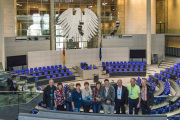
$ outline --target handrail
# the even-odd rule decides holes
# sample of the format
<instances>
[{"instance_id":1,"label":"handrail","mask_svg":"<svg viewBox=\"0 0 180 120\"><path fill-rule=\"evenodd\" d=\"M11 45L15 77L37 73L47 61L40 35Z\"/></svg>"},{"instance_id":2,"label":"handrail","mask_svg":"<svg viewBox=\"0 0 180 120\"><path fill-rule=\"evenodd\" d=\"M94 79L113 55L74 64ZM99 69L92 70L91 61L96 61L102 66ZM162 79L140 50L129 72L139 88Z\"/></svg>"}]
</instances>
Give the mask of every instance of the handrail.
<instances>
[{"instance_id":1,"label":"handrail","mask_svg":"<svg viewBox=\"0 0 180 120\"><path fill-rule=\"evenodd\" d=\"M158 67L159 67L163 60L163 54L158 60Z\"/></svg>"},{"instance_id":2,"label":"handrail","mask_svg":"<svg viewBox=\"0 0 180 120\"><path fill-rule=\"evenodd\" d=\"M43 91L38 91L34 92L30 91L0 91L0 93L43 93Z\"/></svg>"}]
</instances>

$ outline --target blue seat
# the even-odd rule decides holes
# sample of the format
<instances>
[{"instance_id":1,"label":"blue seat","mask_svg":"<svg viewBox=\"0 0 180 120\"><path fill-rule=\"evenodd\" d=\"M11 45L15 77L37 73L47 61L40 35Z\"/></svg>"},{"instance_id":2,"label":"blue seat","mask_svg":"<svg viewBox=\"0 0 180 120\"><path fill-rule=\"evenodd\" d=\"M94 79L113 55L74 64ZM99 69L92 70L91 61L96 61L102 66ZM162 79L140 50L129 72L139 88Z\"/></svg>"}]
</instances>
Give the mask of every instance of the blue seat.
<instances>
[{"instance_id":1,"label":"blue seat","mask_svg":"<svg viewBox=\"0 0 180 120\"><path fill-rule=\"evenodd\" d=\"M58 77L62 77L62 75L60 74L58 74Z\"/></svg>"},{"instance_id":2,"label":"blue seat","mask_svg":"<svg viewBox=\"0 0 180 120\"><path fill-rule=\"evenodd\" d=\"M168 69L165 69L165 72L168 72Z\"/></svg>"},{"instance_id":3,"label":"blue seat","mask_svg":"<svg viewBox=\"0 0 180 120\"><path fill-rule=\"evenodd\" d=\"M160 75L163 75L163 72L161 70Z\"/></svg>"},{"instance_id":4,"label":"blue seat","mask_svg":"<svg viewBox=\"0 0 180 120\"><path fill-rule=\"evenodd\" d=\"M66 69L66 66L62 67L65 69Z\"/></svg>"},{"instance_id":5,"label":"blue seat","mask_svg":"<svg viewBox=\"0 0 180 120\"><path fill-rule=\"evenodd\" d=\"M66 72L69 72L69 69L66 69Z\"/></svg>"},{"instance_id":6,"label":"blue seat","mask_svg":"<svg viewBox=\"0 0 180 120\"><path fill-rule=\"evenodd\" d=\"M36 74L33 74L33 76L36 76Z\"/></svg>"},{"instance_id":7,"label":"blue seat","mask_svg":"<svg viewBox=\"0 0 180 120\"><path fill-rule=\"evenodd\" d=\"M39 70L43 68L39 67L38 67Z\"/></svg>"},{"instance_id":8,"label":"blue seat","mask_svg":"<svg viewBox=\"0 0 180 120\"><path fill-rule=\"evenodd\" d=\"M45 77L48 79L50 79L50 76Z\"/></svg>"},{"instance_id":9,"label":"blue seat","mask_svg":"<svg viewBox=\"0 0 180 120\"><path fill-rule=\"evenodd\" d=\"M130 66L130 68L135 68L132 66Z\"/></svg>"},{"instance_id":10,"label":"blue seat","mask_svg":"<svg viewBox=\"0 0 180 120\"><path fill-rule=\"evenodd\" d=\"M33 68L30 68L30 71L34 71Z\"/></svg>"},{"instance_id":11,"label":"blue seat","mask_svg":"<svg viewBox=\"0 0 180 120\"><path fill-rule=\"evenodd\" d=\"M62 65L59 65L59 68L62 68Z\"/></svg>"},{"instance_id":12,"label":"blue seat","mask_svg":"<svg viewBox=\"0 0 180 120\"><path fill-rule=\"evenodd\" d=\"M86 67L84 67L83 70L86 70Z\"/></svg>"},{"instance_id":13,"label":"blue seat","mask_svg":"<svg viewBox=\"0 0 180 120\"><path fill-rule=\"evenodd\" d=\"M50 66L47 66L47 70L50 70L51 69Z\"/></svg>"},{"instance_id":14,"label":"blue seat","mask_svg":"<svg viewBox=\"0 0 180 120\"><path fill-rule=\"evenodd\" d=\"M59 73L60 72L56 70L55 73Z\"/></svg>"},{"instance_id":15,"label":"blue seat","mask_svg":"<svg viewBox=\"0 0 180 120\"><path fill-rule=\"evenodd\" d=\"M169 75L168 73L166 78L169 79L170 79L170 73Z\"/></svg>"},{"instance_id":16,"label":"blue seat","mask_svg":"<svg viewBox=\"0 0 180 120\"><path fill-rule=\"evenodd\" d=\"M133 71L133 69L129 69L129 71Z\"/></svg>"},{"instance_id":17,"label":"blue seat","mask_svg":"<svg viewBox=\"0 0 180 120\"><path fill-rule=\"evenodd\" d=\"M97 69L97 67L95 65L93 69Z\"/></svg>"},{"instance_id":18,"label":"blue seat","mask_svg":"<svg viewBox=\"0 0 180 120\"><path fill-rule=\"evenodd\" d=\"M133 70L137 72L138 70L139 69L135 69Z\"/></svg>"},{"instance_id":19,"label":"blue seat","mask_svg":"<svg viewBox=\"0 0 180 120\"><path fill-rule=\"evenodd\" d=\"M143 69L140 69L141 72L143 72Z\"/></svg>"},{"instance_id":20,"label":"blue seat","mask_svg":"<svg viewBox=\"0 0 180 120\"><path fill-rule=\"evenodd\" d=\"M176 75L176 71L172 71L174 72L172 73Z\"/></svg>"},{"instance_id":21,"label":"blue seat","mask_svg":"<svg viewBox=\"0 0 180 120\"><path fill-rule=\"evenodd\" d=\"M64 73L64 70L61 70L61 73Z\"/></svg>"},{"instance_id":22,"label":"blue seat","mask_svg":"<svg viewBox=\"0 0 180 120\"><path fill-rule=\"evenodd\" d=\"M67 73L64 73L64 76L67 76Z\"/></svg>"},{"instance_id":23,"label":"blue seat","mask_svg":"<svg viewBox=\"0 0 180 120\"><path fill-rule=\"evenodd\" d=\"M166 77L166 73L164 73L165 78Z\"/></svg>"},{"instance_id":24,"label":"blue seat","mask_svg":"<svg viewBox=\"0 0 180 120\"><path fill-rule=\"evenodd\" d=\"M53 71L50 71L50 74L53 74Z\"/></svg>"},{"instance_id":25,"label":"blue seat","mask_svg":"<svg viewBox=\"0 0 180 120\"><path fill-rule=\"evenodd\" d=\"M46 67L44 65L43 70L46 70Z\"/></svg>"},{"instance_id":26,"label":"blue seat","mask_svg":"<svg viewBox=\"0 0 180 120\"><path fill-rule=\"evenodd\" d=\"M136 65L135 68L139 68L140 67Z\"/></svg>"},{"instance_id":27,"label":"blue seat","mask_svg":"<svg viewBox=\"0 0 180 120\"><path fill-rule=\"evenodd\" d=\"M124 71L127 71L127 69L124 69Z\"/></svg>"},{"instance_id":28,"label":"blue seat","mask_svg":"<svg viewBox=\"0 0 180 120\"><path fill-rule=\"evenodd\" d=\"M141 65L140 68L144 68L144 65Z\"/></svg>"},{"instance_id":29,"label":"blue seat","mask_svg":"<svg viewBox=\"0 0 180 120\"><path fill-rule=\"evenodd\" d=\"M107 65L105 69L108 70L109 68Z\"/></svg>"},{"instance_id":30,"label":"blue seat","mask_svg":"<svg viewBox=\"0 0 180 120\"><path fill-rule=\"evenodd\" d=\"M120 66L116 66L114 67L118 69L119 67Z\"/></svg>"},{"instance_id":31,"label":"blue seat","mask_svg":"<svg viewBox=\"0 0 180 120\"><path fill-rule=\"evenodd\" d=\"M116 73L117 73L117 69L112 70Z\"/></svg>"},{"instance_id":32,"label":"blue seat","mask_svg":"<svg viewBox=\"0 0 180 120\"><path fill-rule=\"evenodd\" d=\"M116 62L114 60L113 65L116 65Z\"/></svg>"},{"instance_id":33,"label":"blue seat","mask_svg":"<svg viewBox=\"0 0 180 120\"><path fill-rule=\"evenodd\" d=\"M102 62L102 66L105 66L105 62Z\"/></svg>"},{"instance_id":34,"label":"blue seat","mask_svg":"<svg viewBox=\"0 0 180 120\"><path fill-rule=\"evenodd\" d=\"M69 72L69 76L72 76L74 74L71 72Z\"/></svg>"},{"instance_id":35,"label":"blue seat","mask_svg":"<svg viewBox=\"0 0 180 120\"><path fill-rule=\"evenodd\" d=\"M35 71L31 70L30 69L30 73L33 73Z\"/></svg>"},{"instance_id":36,"label":"blue seat","mask_svg":"<svg viewBox=\"0 0 180 120\"><path fill-rule=\"evenodd\" d=\"M169 73L172 73L173 70L169 70Z\"/></svg>"},{"instance_id":37,"label":"blue seat","mask_svg":"<svg viewBox=\"0 0 180 120\"><path fill-rule=\"evenodd\" d=\"M119 72L122 72L122 69L119 69Z\"/></svg>"},{"instance_id":38,"label":"blue seat","mask_svg":"<svg viewBox=\"0 0 180 120\"><path fill-rule=\"evenodd\" d=\"M110 72L108 73L112 73L112 69L107 70Z\"/></svg>"},{"instance_id":39,"label":"blue seat","mask_svg":"<svg viewBox=\"0 0 180 120\"><path fill-rule=\"evenodd\" d=\"M120 65L120 63L121 62L117 61L117 65Z\"/></svg>"},{"instance_id":40,"label":"blue seat","mask_svg":"<svg viewBox=\"0 0 180 120\"><path fill-rule=\"evenodd\" d=\"M23 72L26 74L27 74L30 72L28 71Z\"/></svg>"},{"instance_id":41,"label":"blue seat","mask_svg":"<svg viewBox=\"0 0 180 120\"><path fill-rule=\"evenodd\" d=\"M106 66L109 66L109 62L106 62Z\"/></svg>"},{"instance_id":42,"label":"blue seat","mask_svg":"<svg viewBox=\"0 0 180 120\"><path fill-rule=\"evenodd\" d=\"M151 110L151 114L156 114L156 110Z\"/></svg>"},{"instance_id":43,"label":"blue seat","mask_svg":"<svg viewBox=\"0 0 180 120\"><path fill-rule=\"evenodd\" d=\"M49 72L44 72L44 75L47 75L48 73Z\"/></svg>"},{"instance_id":44,"label":"blue seat","mask_svg":"<svg viewBox=\"0 0 180 120\"><path fill-rule=\"evenodd\" d=\"M56 78L56 75L51 76L54 78Z\"/></svg>"},{"instance_id":45,"label":"blue seat","mask_svg":"<svg viewBox=\"0 0 180 120\"><path fill-rule=\"evenodd\" d=\"M177 77L180 77L180 73L177 73Z\"/></svg>"},{"instance_id":46,"label":"blue seat","mask_svg":"<svg viewBox=\"0 0 180 120\"><path fill-rule=\"evenodd\" d=\"M123 69L123 66L120 66L121 69Z\"/></svg>"},{"instance_id":47,"label":"blue seat","mask_svg":"<svg viewBox=\"0 0 180 120\"><path fill-rule=\"evenodd\" d=\"M42 73L38 73L39 76L42 76Z\"/></svg>"},{"instance_id":48,"label":"blue seat","mask_svg":"<svg viewBox=\"0 0 180 120\"><path fill-rule=\"evenodd\" d=\"M38 72L38 70L35 70L35 72Z\"/></svg>"},{"instance_id":49,"label":"blue seat","mask_svg":"<svg viewBox=\"0 0 180 120\"><path fill-rule=\"evenodd\" d=\"M163 110L161 109L157 109L159 110L155 113L158 114L163 114Z\"/></svg>"},{"instance_id":50,"label":"blue seat","mask_svg":"<svg viewBox=\"0 0 180 120\"><path fill-rule=\"evenodd\" d=\"M174 105L171 105L171 107L169 107L169 111L174 111L175 108Z\"/></svg>"},{"instance_id":51,"label":"blue seat","mask_svg":"<svg viewBox=\"0 0 180 120\"><path fill-rule=\"evenodd\" d=\"M174 120L180 120L180 116L176 116L175 118L174 116Z\"/></svg>"},{"instance_id":52,"label":"blue seat","mask_svg":"<svg viewBox=\"0 0 180 120\"><path fill-rule=\"evenodd\" d=\"M34 71L38 71L37 66L36 68L35 66Z\"/></svg>"},{"instance_id":53,"label":"blue seat","mask_svg":"<svg viewBox=\"0 0 180 120\"><path fill-rule=\"evenodd\" d=\"M15 74L15 71L13 70L12 69L11 74Z\"/></svg>"},{"instance_id":54,"label":"blue seat","mask_svg":"<svg viewBox=\"0 0 180 120\"><path fill-rule=\"evenodd\" d=\"M171 67L169 68L172 70L175 68Z\"/></svg>"},{"instance_id":55,"label":"blue seat","mask_svg":"<svg viewBox=\"0 0 180 120\"><path fill-rule=\"evenodd\" d=\"M16 73L19 73L20 71L21 70L16 70Z\"/></svg>"}]
</instances>

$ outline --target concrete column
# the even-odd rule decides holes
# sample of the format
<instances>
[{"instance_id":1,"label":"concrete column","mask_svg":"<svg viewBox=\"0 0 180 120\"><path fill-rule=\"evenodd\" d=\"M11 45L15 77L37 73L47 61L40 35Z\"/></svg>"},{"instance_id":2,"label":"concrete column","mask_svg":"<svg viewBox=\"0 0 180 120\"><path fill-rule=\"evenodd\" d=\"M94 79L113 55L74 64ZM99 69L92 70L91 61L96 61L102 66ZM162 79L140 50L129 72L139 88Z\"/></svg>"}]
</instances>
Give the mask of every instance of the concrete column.
<instances>
[{"instance_id":1,"label":"concrete column","mask_svg":"<svg viewBox=\"0 0 180 120\"><path fill-rule=\"evenodd\" d=\"M151 65L151 0L147 0L147 64L150 65Z\"/></svg>"},{"instance_id":2,"label":"concrete column","mask_svg":"<svg viewBox=\"0 0 180 120\"><path fill-rule=\"evenodd\" d=\"M97 0L97 11L98 23L99 27L98 28L98 47L100 47L101 37L102 36L101 33L101 0Z\"/></svg>"},{"instance_id":3,"label":"concrete column","mask_svg":"<svg viewBox=\"0 0 180 120\"><path fill-rule=\"evenodd\" d=\"M5 52L4 37L4 0L0 0L0 17L1 15L0 24L0 62L2 62L3 68L4 70L5 68Z\"/></svg>"},{"instance_id":4,"label":"concrete column","mask_svg":"<svg viewBox=\"0 0 180 120\"><path fill-rule=\"evenodd\" d=\"M55 50L56 49L55 46L55 25L54 22L55 24L55 19L54 6L54 0L50 0L50 50Z\"/></svg>"}]
</instances>

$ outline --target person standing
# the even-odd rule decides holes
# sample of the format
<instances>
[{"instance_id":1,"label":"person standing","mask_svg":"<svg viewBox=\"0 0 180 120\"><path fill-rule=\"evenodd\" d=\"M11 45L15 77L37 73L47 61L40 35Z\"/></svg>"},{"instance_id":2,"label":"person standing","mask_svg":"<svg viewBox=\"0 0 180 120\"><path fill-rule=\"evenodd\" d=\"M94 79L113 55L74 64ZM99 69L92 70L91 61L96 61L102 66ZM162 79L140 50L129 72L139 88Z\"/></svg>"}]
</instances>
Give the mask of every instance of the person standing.
<instances>
[{"instance_id":1,"label":"person standing","mask_svg":"<svg viewBox=\"0 0 180 120\"><path fill-rule=\"evenodd\" d=\"M105 79L104 82L104 86L102 88L102 100L104 112L104 114L108 114L109 111L111 113L109 114L114 114L114 106L115 92L114 87L109 84L109 80L107 79Z\"/></svg>"},{"instance_id":2,"label":"person standing","mask_svg":"<svg viewBox=\"0 0 180 120\"><path fill-rule=\"evenodd\" d=\"M101 82L97 81L99 82L96 82L96 86L97 87L93 88L92 92L93 104L93 113L100 113L101 105L101 97L102 99L101 91L102 93L101 86Z\"/></svg>"},{"instance_id":3,"label":"person standing","mask_svg":"<svg viewBox=\"0 0 180 120\"><path fill-rule=\"evenodd\" d=\"M72 111L72 102L71 104L72 100L72 93L74 89L75 91L74 85L75 84L71 83L70 82L69 87L66 88L65 93L65 98L66 110L68 111Z\"/></svg>"},{"instance_id":4,"label":"person standing","mask_svg":"<svg viewBox=\"0 0 180 120\"><path fill-rule=\"evenodd\" d=\"M133 108L135 108L135 114L139 114L138 113L140 107L141 97L140 89L139 86L138 86L135 84L136 80L135 78L131 78L130 81L131 84L129 84L128 83L127 88L129 92L129 114L133 114Z\"/></svg>"},{"instance_id":5,"label":"person standing","mask_svg":"<svg viewBox=\"0 0 180 120\"><path fill-rule=\"evenodd\" d=\"M76 84L76 88L72 93L72 107L74 112L80 112L80 110L82 106L82 94L80 93L82 93L80 89L81 85L82 84L78 83Z\"/></svg>"},{"instance_id":6,"label":"person standing","mask_svg":"<svg viewBox=\"0 0 180 120\"><path fill-rule=\"evenodd\" d=\"M58 110L64 111L64 105L65 91L63 87L63 85L61 82L57 84L57 90L54 91L54 98L55 108Z\"/></svg>"},{"instance_id":7,"label":"person standing","mask_svg":"<svg viewBox=\"0 0 180 120\"><path fill-rule=\"evenodd\" d=\"M55 106L54 108L54 92L56 89L55 85L54 87L54 82L51 78L49 81L49 85L48 86L44 88L43 101L43 103L44 107L45 107L50 110L54 110Z\"/></svg>"},{"instance_id":8,"label":"person standing","mask_svg":"<svg viewBox=\"0 0 180 120\"><path fill-rule=\"evenodd\" d=\"M92 103L92 91L90 87L89 88L89 84L90 83L86 82L84 84L85 87L82 91L82 93L83 105L84 111L85 113L89 113L89 110Z\"/></svg>"},{"instance_id":9,"label":"person standing","mask_svg":"<svg viewBox=\"0 0 180 120\"><path fill-rule=\"evenodd\" d=\"M149 115L150 114L152 106L153 106L154 100L154 96L151 88L147 83L147 81L144 77L141 82L142 84L141 88L140 86L141 90L141 102L142 114L143 114L146 115L144 114Z\"/></svg>"},{"instance_id":10,"label":"person standing","mask_svg":"<svg viewBox=\"0 0 180 120\"><path fill-rule=\"evenodd\" d=\"M117 81L117 86L115 88L115 98L116 110L116 114L120 114L120 108L121 110L121 114L125 114L125 108L127 107L128 103L128 92L126 87L122 85L122 80L121 79Z\"/></svg>"},{"instance_id":11,"label":"person standing","mask_svg":"<svg viewBox=\"0 0 180 120\"><path fill-rule=\"evenodd\" d=\"M7 84L9 91L17 91L18 87L14 85L14 82L13 81L17 78L15 77L17 76L13 75L10 80L8 77L7 82Z\"/></svg>"}]
</instances>

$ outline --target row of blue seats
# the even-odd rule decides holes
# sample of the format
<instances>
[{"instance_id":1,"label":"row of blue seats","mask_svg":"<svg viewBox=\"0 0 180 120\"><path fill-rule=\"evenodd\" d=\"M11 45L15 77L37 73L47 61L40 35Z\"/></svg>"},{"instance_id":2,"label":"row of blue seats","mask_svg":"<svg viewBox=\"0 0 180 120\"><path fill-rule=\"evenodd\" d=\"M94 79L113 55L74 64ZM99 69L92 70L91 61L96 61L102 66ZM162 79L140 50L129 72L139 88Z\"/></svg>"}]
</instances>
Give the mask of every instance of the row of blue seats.
<instances>
[{"instance_id":1,"label":"row of blue seats","mask_svg":"<svg viewBox=\"0 0 180 120\"><path fill-rule=\"evenodd\" d=\"M172 74L176 75L176 77L180 77L180 72L176 72L175 70L171 69L170 70L166 69L165 68L165 72L168 72Z\"/></svg>"},{"instance_id":2,"label":"row of blue seats","mask_svg":"<svg viewBox=\"0 0 180 120\"><path fill-rule=\"evenodd\" d=\"M33 76L37 76L48 75L48 72L44 72L44 75L43 73L33 74ZM56 72L50 71L50 75L53 75L54 73L57 74L60 72L58 71L54 71ZM72 72L66 71L67 72L71 75L72 75ZM61 69L61 73L64 73L65 74L63 69L62 71Z\"/></svg>"},{"instance_id":3,"label":"row of blue seats","mask_svg":"<svg viewBox=\"0 0 180 120\"><path fill-rule=\"evenodd\" d=\"M159 81L162 81L166 79L170 79L170 75L168 73L167 76L164 76L164 75L160 73L160 75L157 75L155 72L154 76L158 78Z\"/></svg>"},{"instance_id":4,"label":"row of blue seats","mask_svg":"<svg viewBox=\"0 0 180 120\"><path fill-rule=\"evenodd\" d=\"M146 67L143 65L139 66L109 66L111 67L107 66L104 68L107 69L112 68L110 69L117 68L118 69L119 68L123 69L124 68L128 68L126 69L130 68L134 69L135 67L135 69L142 68L142 69Z\"/></svg>"},{"instance_id":5,"label":"row of blue seats","mask_svg":"<svg viewBox=\"0 0 180 120\"><path fill-rule=\"evenodd\" d=\"M106 70L110 73L115 72L123 72L124 71L125 72L130 71L131 72L135 71L136 72L141 71L139 72L144 72L144 69L110 69Z\"/></svg>"},{"instance_id":6,"label":"row of blue seats","mask_svg":"<svg viewBox=\"0 0 180 120\"><path fill-rule=\"evenodd\" d=\"M177 116L173 118L168 118L168 120L180 120L180 116Z\"/></svg>"},{"instance_id":7,"label":"row of blue seats","mask_svg":"<svg viewBox=\"0 0 180 120\"><path fill-rule=\"evenodd\" d=\"M152 110L151 113L152 114L162 114L170 112L175 110L175 104L174 104L169 107L166 106L157 110L156 112L156 110Z\"/></svg>"},{"instance_id":8,"label":"row of blue seats","mask_svg":"<svg viewBox=\"0 0 180 120\"><path fill-rule=\"evenodd\" d=\"M160 95L165 96L170 94L170 88L171 88L170 84L166 79L165 85L164 83L165 88L162 94ZM165 100L167 98L165 97L159 97L154 100L155 103L159 103Z\"/></svg>"},{"instance_id":9,"label":"row of blue seats","mask_svg":"<svg viewBox=\"0 0 180 120\"><path fill-rule=\"evenodd\" d=\"M27 69L16 70L16 73L15 71L11 71L12 74L16 74L14 73L21 74L26 74L36 72L41 72L51 70L55 70L62 69L62 67L60 64L59 66L57 65L53 66L49 67L51 66L47 66L47 69L44 65L44 67L40 67L36 68L38 67ZM66 69L66 66L64 66L63 69Z\"/></svg>"},{"instance_id":10,"label":"row of blue seats","mask_svg":"<svg viewBox=\"0 0 180 120\"><path fill-rule=\"evenodd\" d=\"M114 62L116 61L112 62L102 62L102 66L116 65L146 65L146 63L144 60L143 62L139 61L140 62L137 61L133 62L135 61L131 61L125 62L127 61L122 62L124 61L118 62L120 61Z\"/></svg>"}]
</instances>

